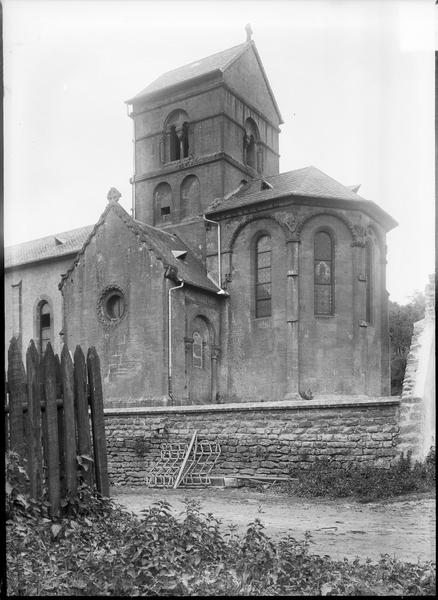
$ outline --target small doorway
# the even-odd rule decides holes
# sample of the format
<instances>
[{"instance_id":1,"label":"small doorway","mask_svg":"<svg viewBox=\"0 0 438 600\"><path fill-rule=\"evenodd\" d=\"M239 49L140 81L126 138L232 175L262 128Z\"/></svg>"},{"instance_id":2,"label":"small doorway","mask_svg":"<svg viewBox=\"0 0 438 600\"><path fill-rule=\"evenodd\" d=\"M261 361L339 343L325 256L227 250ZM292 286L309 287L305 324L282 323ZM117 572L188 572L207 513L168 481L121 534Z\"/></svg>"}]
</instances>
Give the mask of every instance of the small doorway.
<instances>
[{"instance_id":1,"label":"small doorway","mask_svg":"<svg viewBox=\"0 0 438 600\"><path fill-rule=\"evenodd\" d=\"M191 404L204 404L212 402L212 364L211 355L212 341L211 326L206 318L198 316L192 322L189 334L190 345L187 354L187 372L189 380L189 400Z\"/></svg>"}]
</instances>

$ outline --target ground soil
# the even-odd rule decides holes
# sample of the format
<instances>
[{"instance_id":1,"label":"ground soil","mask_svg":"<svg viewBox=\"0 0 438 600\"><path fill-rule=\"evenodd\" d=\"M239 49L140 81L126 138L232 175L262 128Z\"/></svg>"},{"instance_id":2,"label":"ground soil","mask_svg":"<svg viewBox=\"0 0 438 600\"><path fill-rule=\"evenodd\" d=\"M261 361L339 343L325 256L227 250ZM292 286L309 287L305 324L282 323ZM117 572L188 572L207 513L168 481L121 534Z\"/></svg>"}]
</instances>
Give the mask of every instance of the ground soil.
<instances>
[{"instance_id":1,"label":"ground soil","mask_svg":"<svg viewBox=\"0 0 438 600\"><path fill-rule=\"evenodd\" d=\"M259 518L265 526L267 533L275 539L289 533L297 539L303 539L305 531L311 531L313 543L311 547L312 553L330 556L335 559L359 557L365 559L378 560L381 554L388 554L392 557L411 562L436 560L435 545L435 494L416 494L400 497L396 499L363 504L352 500L305 499L280 493L273 489L255 490L251 488L229 488L213 487L201 489L153 489L145 487L126 488L114 487L111 492L114 500L136 514L141 515L141 511L161 499L168 501L175 515L182 515L185 509L184 498L200 500L202 513L211 513L222 522L225 530L231 524L236 525L239 532L243 532L250 521Z\"/></svg>"}]
</instances>

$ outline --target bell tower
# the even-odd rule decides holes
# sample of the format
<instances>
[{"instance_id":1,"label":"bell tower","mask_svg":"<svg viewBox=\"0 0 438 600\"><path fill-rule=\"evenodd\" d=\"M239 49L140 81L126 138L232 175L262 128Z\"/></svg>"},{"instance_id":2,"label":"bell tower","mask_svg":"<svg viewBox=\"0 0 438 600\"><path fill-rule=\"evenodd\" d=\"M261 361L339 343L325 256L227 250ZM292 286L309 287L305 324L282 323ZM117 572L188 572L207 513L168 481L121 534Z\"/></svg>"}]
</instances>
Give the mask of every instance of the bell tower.
<instances>
[{"instance_id":1,"label":"bell tower","mask_svg":"<svg viewBox=\"0 0 438 600\"><path fill-rule=\"evenodd\" d=\"M202 216L211 202L217 198L222 198L237 188L242 181L277 174L279 169L278 138L281 116L254 43L251 38L251 28L246 26L247 39L244 43L164 74L127 102L131 108L130 115L134 122L134 141L135 171L132 178L135 218L151 225L174 230L202 257L205 244L205 230Z\"/></svg>"}]
</instances>

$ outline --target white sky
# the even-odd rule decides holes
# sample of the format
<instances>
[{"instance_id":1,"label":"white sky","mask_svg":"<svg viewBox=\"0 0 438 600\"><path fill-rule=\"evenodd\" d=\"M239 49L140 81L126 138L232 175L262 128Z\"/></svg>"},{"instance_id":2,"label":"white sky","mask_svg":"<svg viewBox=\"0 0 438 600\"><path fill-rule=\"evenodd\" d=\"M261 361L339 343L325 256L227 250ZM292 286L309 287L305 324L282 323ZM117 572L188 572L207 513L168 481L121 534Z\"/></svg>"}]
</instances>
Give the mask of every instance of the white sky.
<instances>
[{"instance_id":1,"label":"white sky","mask_svg":"<svg viewBox=\"0 0 438 600\"><path fill-rule=\"evenodd\" d=\"M244 25L250 21L258 49L285 122L280 136L281 172L313 164L345 185L362 184L359 194L379 204L400 223L388 236L387 286L391 299L402 302L416 289L424 290L428 273L434 272L434 60L436 9L432 0L398 1L319 1L270 0L173 2L145 0L129 1L4 0L5 170L5 245L13 244L94 223L105 208L107 192L112 185L122 191L121 203L128 211L131 205L132 145L132 121L127 116L124 102L162 73L245 41Z\"/></svg>"}]
</instances>

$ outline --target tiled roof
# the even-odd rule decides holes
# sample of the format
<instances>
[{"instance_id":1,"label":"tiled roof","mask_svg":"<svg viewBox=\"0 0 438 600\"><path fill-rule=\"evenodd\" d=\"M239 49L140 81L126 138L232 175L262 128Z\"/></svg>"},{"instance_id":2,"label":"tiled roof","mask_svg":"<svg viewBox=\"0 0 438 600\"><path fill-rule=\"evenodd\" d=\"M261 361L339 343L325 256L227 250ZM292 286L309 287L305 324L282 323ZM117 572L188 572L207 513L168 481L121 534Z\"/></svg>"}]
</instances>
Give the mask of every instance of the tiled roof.
<instances>
[{"instance_id":1,"label":"tiled roof","mask_svg":"<svg viewBox=\"0 0 438 600\"><path fill-rule=\"evenodd\" d=\"M129 229L131 229L138 237L139 244L144 242L150 250L154 252L163 263L176 268L178 277L187 283L216 293L220 290L208 277L205 269L203 265L183 242L175 235L133 219L117 202L110 202L96 224L91 230L88 237L80 250L79 255L85 251L86 247L99 227L105 220L107 215L110 210L114 210ZM176 251L186 250L187 252L185 259L178 259L172 254L172 250ZM60 286L74 268L75 260L67 272L62 278Z\"/></svg>"},{"instance_id":2,"label":"tiled roof","mask_svg":"<svg viewBox=\"0 0 438 600\"><path fill-rule=\"evenodd\" d=\"M93 228L93 225L87 226L49 236L15 245L4 248L5 268L17 267L21 265L71 254L79 251Z\"/></svg>"},{"instance_id":3,"label":"tiled roof","mask_svg":"<svg viewBox=\"0 0 438 600\"><path fill-rule=\"evenodd\" d=\"M263 201L289 195L293 195L350 200L354 202L363 201L362 197L313 166L303 168L261 179L251 180L236 193L224 200L216 200L211 203L207 212L213 212ZM269 185L262 183L266 181Z\"/></svg>"},{"instance_id":4,"label":"tiled roof","mask_svg":"<svg viewBox=\"0 0 438 600\"><path fill-rule=\"evenodd\" d=\"M202 76L217 70L225 70L227 66L237 58L247 47L247 43L244 43L228 49L199 60L164 73L131 99L126 102L131 103L149 94L171 86L177 85L191 79Z\"/></svg>"}]
</instances>

